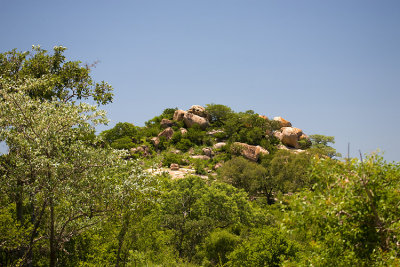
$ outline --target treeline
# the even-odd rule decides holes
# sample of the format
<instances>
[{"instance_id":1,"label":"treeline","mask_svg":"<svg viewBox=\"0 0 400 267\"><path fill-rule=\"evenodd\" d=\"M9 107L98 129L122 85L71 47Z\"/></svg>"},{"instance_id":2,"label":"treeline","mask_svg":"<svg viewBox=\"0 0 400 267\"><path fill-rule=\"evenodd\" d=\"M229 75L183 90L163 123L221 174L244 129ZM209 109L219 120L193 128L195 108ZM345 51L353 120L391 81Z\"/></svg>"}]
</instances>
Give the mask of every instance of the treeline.
<instances>
[{"instance_id":1,"label":"treeline","mask_svg":"<svg viewBox=\"0 0 400 267\"><path fill-rule=\"evenodd\" d=\"M181 121L173 120L177 108L169 108L140 127L127 123L120 123L96 136L94 126L107 122L103 111L82 102L89 100L104 105L112 101L112 88L105 82L96 83L90 76L90 67L65 59L63 47L55 47L52 54L38 47L33 47L32 52L12 51L0 54L0 139L8 145L8 152L0 156L0 265L7 266L311 266L395 266L400 264L400 164L386 162L377 154L365 158L338 160L338 155L329 144L334 142L333 137L314 135L299 142L300 150L285 148L273 133L281 127L277 122L261 116L253 111L235 112L225 105L210 104L205 107L209 124L207 128L196 125L189 127ZM258 146L268 152L251 159L245 157L237 146L237 142L253 146ZM194 172L183 179L174 179L167 173L172 163ZM168 127L169 134L161 134Z\"/></svg>"}]
</instances>

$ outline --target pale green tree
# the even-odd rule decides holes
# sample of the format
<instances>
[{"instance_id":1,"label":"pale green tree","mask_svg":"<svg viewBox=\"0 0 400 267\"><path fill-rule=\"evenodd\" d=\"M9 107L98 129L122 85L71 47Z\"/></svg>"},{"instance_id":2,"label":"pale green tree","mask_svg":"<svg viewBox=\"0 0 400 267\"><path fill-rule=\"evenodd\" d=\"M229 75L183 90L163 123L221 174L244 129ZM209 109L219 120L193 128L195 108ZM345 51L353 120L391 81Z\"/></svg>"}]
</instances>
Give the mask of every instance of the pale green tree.
<instances>
[{"instance_id":1,"label":"pale green tree","mask_svg":"<svg viewBox=\"0 0 400 267\"><path fill-rule=\"evenodd\" d=\"M63 244L97 224L103 216L117 209L116 202L127 197L132 198L132 192L146 186L144 181L138 182L134 173L126 171L120 174L119 170L127 170L132 162L121 160L126 156L123 152L96 146L96 138L87 138L94 133L94 125L106 122L105 112L87 104L58 101L54 98L50 101L31 97L26 92L33 88L51 86L52 81L42 77L41 79L26 79L24 85L12 81L2 82L0 109L0 139L6 141L10 151L2 157L0 188L2 197L1 202L5 203L10 210L15 210L16 214L13 227L18 233L20 244L13 244L11 252L20 260L12 263L18 265L33 264L43 256L43 250L47 256L44 265L55 266L64 249ZM9 239L1 239L0 250L7 250ZM14 197L22 208L18 210L12 204Z\"/></svg>"}]
</instances>

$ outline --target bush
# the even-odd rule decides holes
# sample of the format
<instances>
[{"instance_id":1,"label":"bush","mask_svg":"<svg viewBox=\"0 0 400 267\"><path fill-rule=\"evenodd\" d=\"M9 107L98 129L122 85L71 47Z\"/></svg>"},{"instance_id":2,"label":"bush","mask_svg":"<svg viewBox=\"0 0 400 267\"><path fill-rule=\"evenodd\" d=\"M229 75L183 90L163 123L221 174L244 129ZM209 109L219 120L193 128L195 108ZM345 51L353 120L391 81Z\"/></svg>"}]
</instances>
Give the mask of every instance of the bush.
<instances>
[{"instance_id":1,"label":"bush","mask_svg":"<svg viewBox=\"0 0 400 267\"><path fill-rule=\"evenodd\" d=\"M220 127L224 125L226 120L234 113L232 109L224 105L211 103L206 105L206 110L208 113L210 117L210 122L212 126Z\"/></svg>"},{"instance_id":2,"label":"bush","mask_svg":"<svg viewBox=\"0 0 400 267\"><path fill-rule=\"evenodd\" d=\"M210 263L214 266L218 264L221 265L226 264L228 260L227 256L231 253L239 242L241 238L231 233L226 230L218 230L220 231L215 231L211 233L209 237L205 241L205 246L206 256Z\"/></svg>"},{"instance_id":3,"label":"bush","mask_svg":"<svg viewBox=\"0 0 400 267\"><path fill-rule=\"evenodd\" d=\"M135 144L133 143L131 138L127 136L120 138L116 140L111 143L111 147L115 149L129 149L135 146Z\"/></svg>"},{"instance_id":4,"label":"bush","mask_svg":"<svg viewBox=\"0 0 400 267\"><path fill-rule=\"evenodd\" d=\"M289 259L295 258L298 250L297 245L286 237L283 233L276 229L271 227L260 230L256 230L251 237L236 248L229 256L229 265L232 266L248 267L259 266L280 266L283 261Z\"/></svg>"},{"instance_id":5,"label":"bush","mask_svg":"<svg viewBox=\"0 0 400 267\"><path fill-rule=\"evenodd\" d=\"M182 155L171 153L165 153L163 157L163 163L162 161L163 166L168 167L173 163L180 164L178 165L183 165L185 164L184 157Z\"/></svg>"}]
</instances>

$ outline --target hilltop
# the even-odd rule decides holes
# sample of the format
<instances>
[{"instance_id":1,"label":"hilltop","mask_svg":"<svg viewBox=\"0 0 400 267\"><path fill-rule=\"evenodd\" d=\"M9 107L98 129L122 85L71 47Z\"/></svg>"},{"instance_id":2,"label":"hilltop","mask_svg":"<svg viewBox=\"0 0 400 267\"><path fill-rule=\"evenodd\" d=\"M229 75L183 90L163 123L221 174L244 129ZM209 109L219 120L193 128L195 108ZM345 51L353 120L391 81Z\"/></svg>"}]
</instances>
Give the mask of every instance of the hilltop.
<instances>
[{"instance_id":1,"label":"hilltop","mask_svg":"<svg viewBox=\"0 0 400 267\"><path fill-rule=\"evenodd\" d=\"M235 112L227 106L219 104L209 104L205 107L194 105L186 111L175 108L167 108L161 114L146 122L144 127L137 127L130 123L118 123L114 128L102 132L100 136L113 148L129 150L131 157L146 160L147 163L156 161L158 165L151 169L157 173L167 172L173 177L181 178L188 174L196 174L201 176L210 175L216 176L216 170L235 157L242 157L247 160L259 164L263 164L272 160L276 154L280 155L286 151L296 154L303 153L318 153L332 157L336 155L334 149L327 145L328 142L334 142L333 137L326 137L319 135L306 135L300 128L294 127L291 122L281 117L275 117L271 119L264 115L256 113L251 110L244 112Z\"/></svg>"}]
</instances>

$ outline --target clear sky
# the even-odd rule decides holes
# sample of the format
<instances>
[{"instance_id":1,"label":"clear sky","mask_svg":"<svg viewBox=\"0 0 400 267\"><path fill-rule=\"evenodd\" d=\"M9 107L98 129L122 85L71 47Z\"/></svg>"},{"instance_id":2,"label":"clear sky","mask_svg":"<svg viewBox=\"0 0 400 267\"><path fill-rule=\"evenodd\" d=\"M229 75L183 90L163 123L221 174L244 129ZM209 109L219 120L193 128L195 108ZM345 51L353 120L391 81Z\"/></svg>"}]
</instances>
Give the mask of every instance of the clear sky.
<instances>
[{"instance_id":1,"label":"clear sky","mask_svg":"<svg viewBox=\"0 0 400 267\"><path fill-rule=\"evenodd\" d=\"M194 104L204 105L209 103L224 104L238 111L252 110L269 117L282 116L307 134L333 135L336 139L335 148L345 156L350 142L352 157L358 156L358 150L367 153L380 149L385 152L384 157L390 161L400 161L400 123L400 0L376 0L290 0L182 0L102 1L98 0L62 1L0 0L0 53L16 48L21 51L30 50L32 44L39 44L47 50L58 44L66 46L68 59L86 62L101 61L93 72L95 79L108 81L115 89L115 102L105 107L111 120L110 127L119 122L130 122L141 126L147 120L161 113L164 108L173 107L187 109Z\"/></svg>"}]
</instances>

